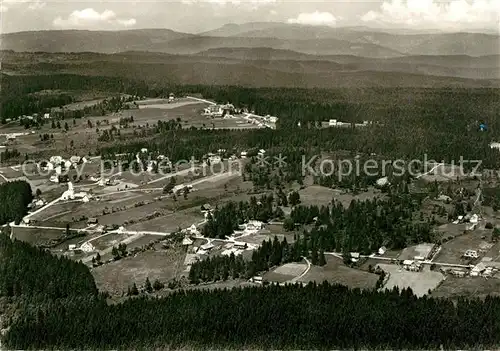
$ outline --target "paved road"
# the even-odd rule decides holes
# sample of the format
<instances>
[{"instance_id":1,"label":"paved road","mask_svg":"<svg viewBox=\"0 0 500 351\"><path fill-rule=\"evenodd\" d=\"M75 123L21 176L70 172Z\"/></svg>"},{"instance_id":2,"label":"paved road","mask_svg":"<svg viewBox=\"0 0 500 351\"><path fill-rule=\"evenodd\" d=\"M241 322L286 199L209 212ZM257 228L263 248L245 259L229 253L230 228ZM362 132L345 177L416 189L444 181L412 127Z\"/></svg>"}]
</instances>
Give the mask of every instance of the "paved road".
<instances>
[{"instance_id":1,"label":"paved road","mask_svg":"<svg viewBox=\"0 0 500 351\"><path fill-rule=\"evenodd\" d=\"M440 163L435 166L429 171L425 173L421 174L417 176L416 175L416 179L418 179L423 176L427 175L433 172L438 168L444 166L444 163Z\"/></svg>"},{"instance_id":2,"label":"paved road","mask_svg":"<svg viewBox=\"0 0 500 351\"><path fill-rule=\"evenodd\" d=\"M139 239L139 238L143 236L143 234L136 234L132 236L127 238L119 243L120 244L128 244ZM101 257L107 254L112 252L113 247L110 247L104 250L98 251ZM85 263L91 262L93 257L97 256L97 252L95 252L95 254L84 258L80 262Z\"/></svg>"},{"instance_id":3,"label":"paved road","mask_svg":"<svg viewBox=\"0 0 500 351\"><path fill-rule=\"evenodd\" d=\"M194 100L201 102L207 103L211 105L216 105L216 103L214 103L214 102L203 99L198 98L189 96L186 96L186 98Z\"/></svg>"},{"instance_id":4,"label":"paved road","mask_svg":"<svg viewBox=\"0 0 500 351\"><path fill-rule=\"evenodd\" d=\"M426 264L430 265L434 264L440 266L450 267L465 268L470 268L474 266L475 265L469 265L453 264L449 263L437 262L430 260L425 260L427 261L422 261L422 264ZM374 255L360 255L360 258L366 258L384 261L394 261L399 259L394 258L382 257ZM333 252L325 252L325 255L331 255L341 259L343 259L343 258L342 254L337 253Z\"/></svg>"},{"instance_id":5,"label":"paved road","mask_svg":"<svg viewBox=\"0 0 500 351\"><path fill-rule=\"evenodd\" d=\"M188 175L189 173L199 169L199 167L194 168L196 169L190 168L173 173L171 173L162 177L151 181L147 183L147 185L156 183L172 177L184 175Z\"/></svg>"}]
</instances>

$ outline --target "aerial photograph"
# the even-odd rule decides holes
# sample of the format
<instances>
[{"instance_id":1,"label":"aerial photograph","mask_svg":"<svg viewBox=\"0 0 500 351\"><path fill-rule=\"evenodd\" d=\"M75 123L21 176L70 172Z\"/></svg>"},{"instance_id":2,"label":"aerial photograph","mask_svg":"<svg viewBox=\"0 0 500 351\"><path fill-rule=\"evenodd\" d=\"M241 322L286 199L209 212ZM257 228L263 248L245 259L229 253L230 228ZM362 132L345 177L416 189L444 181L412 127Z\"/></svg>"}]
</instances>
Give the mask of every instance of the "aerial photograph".
<instances>
[{"instance_id":1,"label":"aerial photograph","mask_svg":"<svg viewBox=\"0 0 500 351\"><path fill-rule=\"evenodd\" d=\"M0 0L0 350L500 350L500 0L53 0Z\"/></svg>"}]
</instances>

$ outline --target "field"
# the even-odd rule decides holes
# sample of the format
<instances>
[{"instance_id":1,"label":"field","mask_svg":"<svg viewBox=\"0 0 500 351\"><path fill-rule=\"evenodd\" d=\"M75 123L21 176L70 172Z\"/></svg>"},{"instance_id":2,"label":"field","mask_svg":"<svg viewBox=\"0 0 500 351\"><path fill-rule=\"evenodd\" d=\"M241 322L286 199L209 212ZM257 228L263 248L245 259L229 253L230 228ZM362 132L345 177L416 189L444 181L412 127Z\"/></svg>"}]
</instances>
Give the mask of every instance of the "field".
<instances>
[{"instance_id":1,"label":"field","mask_svg":"<svg viewBox=\"0 0 500 351\"><path fill-rule=\"evenodd\" d=\"M137 102L139 109L124 110L119 113L119 117L123 117L127 118L133 115L134 122L129 125L135 126L156 124L159 121L175 120L180 117L183 129L191 127L213 129L229 128L245 129L254 128L259 128L257 125L249 123L241 117L236 116L233 118L213 118L202 115L204 109L210 104L186 98L181 98L170 104L162 99L155 99Z\"/></svg>"},{"instance_id":2,"label":"field","mask_svg":"<svg viewBox=\"0 0 500 351\"><path fill-rule=\"evenodd\" d=\"M476 250L481 258L487 251L489 251L493 245L481 238L481 236L474 232L459 236L443 244L440 251L435 258L435 261L442 262L460 264L469 264L469 260L462 259L462 255L468 250Z\"/></svg>"},{"instance_id":3,"label":"field","mask_svg":"<svg viewBox=\"0 0 500 351\"><path fill-rule=\"evenodd\" d=\"M192 225L201 222L204 218L203 214L197 209L195 210L189 210L176 212L167 214L167 215L150 220L138 223L128 226L128 229L135 231L147 231L170 232L177 230L179 228L186 228Z\"/></svg>"},{"instance_id":4,"label":"field","mask_svg":"<svg viewBox=\"0 0 500 351\"><path fill-rule=\"evenodd\" d=\"M388 281L384 287L390 290L397 286L400 289L407 288L411 288L414 294L418 296L422 296L428 294L428 291L435 289L444 278L442 274L436 271L431 271L428 266L424 267L422 272L411 272L407 271L395 264L377 264L380 268L390 275Z\"/></svg>"},{"instance_id":5,"label":"field","mask_svg":"<svg viewBox=\"0 0 500 351\"><path fill-rule=\"evenodd\" d=\"M23 241L27 242L34 245L40 245L45 244L53 240L57 240L63 236L65 232L65 227L63 230L43 229L34 228L26 227L14 227L12 229L14 238Z\"/></svg>"},{"instance_id":6,"label":"field","mask_svg":"<svg viewBox=\"0 0 500 351\"><path fill-rule=\"evenodd\" d=\"M263 280L271 282L282 283L288 282L297 277L301 275L307 268L307 264L303 263L289 263L278 267L272 271L270 271L263 275Z\"/></svg>"},{"instance_id":7,"label":"field","mask_svg":"<svg viewBox=\"0 0 500 351\"><path fill-rule=\"evenodd\" d=\"M305 282L310 282L314 281L320 283L324 281L327 281L331 283L340 284L353 288L370 289L375 287L375 284L378 278L378 275L345 266L341 259L327 255L326 257L327 263L324 267L312 266L308 273L298 281Z\"/></svg>"},{"instance_id":8,"label":"field","mask_svg":"<svg viewBox=\"0 0 500 351\"><path fill-rule=\"evenodd\" d=\"M301 203L307 206L311 206L313 205L320 206L329 204L335 196L339 196L341 192L340 190L333 189L317 185L313 185L299 191Z\"/></svg>"},{"instance_id":9,"label":"field","mask_svg":"<svg viewBox=\"0 0 500 351\"><path fill-rule=\"evenodd\" d=\"M89 240L94 247L98 250L104 250L111 246L118 246L119 243L125 239L125 238L130 235L115 233L111 233L113 234L108 234L97 238L92 240Z\"/></svg>"},{"instance_id":10,"label":"field","mask_svg":"<svg viewBox=\"0 0 500 351\"><path fill-rule=\"evenodd\" d=\"M492 278L488 279L479 277L472 277L458 278L449 276L431 293L431 297L450 298L454 299L459 297L480 298L484 298L488 295L500 296L500 279L496 278Z\"/></svg>"},{"instance_id":11,"label":"field","mask_svg":"<svg viewBox=\"0 0 500 351\"><path fill-rule=\"evenodd\" d=\"M263 241L274 240L274 237L276 237L281 241L283 240L285 236L281 234L264 234L260 233L258 234L254 234L246 236L238 237L234 238L238 241L245 242L251 244L255 244L260 245Z\"/></svg>"},{"instance_id":12,"label":"field","mask_svg":"<svg viewBox=\"0 0 500 351\"><path fill-rule=\"evenodd\" d=\"M419 245L411 246L404 249L399 256L398 259L403 260L413 260L416 256L420 256L426 258L430 253L434 245L435 244L421 244Z\"/></svg>"},{"instance_id":13,"label":"field","mask_svg":"<svg viewBox=\"0 0 500 351\"><path fill-rule=\"evenodd\" d=\"M163 238L162 236L152 235L144 235L139 238L131 242L132 243L127 244L127 250L131 250L137 248L141 248L149 244L158 240L162 240Z\"/></svg>"},{"instance_id":14,"label":"field","mask_svg":"<svg viewBox=\"0 0 500 351\"><path fill-rule=\"evenodd\" d=\"M301 202L305 205L314 205L318 206L327 205L334 199L341 202L344 207L348 207L352 200L366 201L367 200L384 196L377 189L370 189L366 192L362 192L357 194L347 193L337 189L333 189L317 185L313 185L299 191Z\"/></svg>"},{"instance_id":15,"label":"field","mask_svg":"<svg viewBox=\"0 0 500 351\"><path fill-rule=\"evenodd\" d=\"M108 292L112 295L122 295L135 282L138 287L142 287L147 277L153 283L157 279L164 283L178 276L182 269L185 254L181 247L176 249L170 249L165 252L157 251L148 251L140 253L133 257L128 257L93 269L92 273L99 289Z\"/></svg>"}]
</instances>

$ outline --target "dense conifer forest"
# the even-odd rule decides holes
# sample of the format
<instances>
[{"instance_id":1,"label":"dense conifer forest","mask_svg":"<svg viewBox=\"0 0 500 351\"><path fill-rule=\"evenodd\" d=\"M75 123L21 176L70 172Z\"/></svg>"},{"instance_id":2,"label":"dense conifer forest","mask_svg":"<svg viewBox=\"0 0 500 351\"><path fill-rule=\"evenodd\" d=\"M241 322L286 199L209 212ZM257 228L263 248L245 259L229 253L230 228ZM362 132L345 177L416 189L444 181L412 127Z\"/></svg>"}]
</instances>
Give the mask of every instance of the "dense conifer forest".
<instances>
[{"instance_id":1,"label":"dense conifer forest","mask_svg":"<svg viewBox=\"0 0 500 351\"><path fill-rule=\"evenodd\" d=\"M391 349L486 348L498 344L500 336L500 298L491 296L484 300L460 300L455 304L450 301L415 297L410 290L384 292L352 290L324 283L320 285L311 284L305 287L295 285L240 288L229 290L175 292L161 299L134 298L118 305L106 305L105 301L98 299L93 302L83 298L68 299L63 303L55 301L29 309L11 328L5 338L7 346L18 349L43 349L47 348L68 349L102 349L119 348L137 349L161 347L230 348L313 349L378 348Z\"/></svg>"},{"instance_id":2,"label":"dense conifer forest","mask_svg":"<svg viewBox=\"0 0 500 351\"><path fill-rule=\"evenodd\" d=\"M191 283L196 284L203 282L208 282L241 278L248 279L259 273L268 271L271 268L279 265L283 263L301 261L303 251L300 247L300 241L296 241L295 245L289 245L286 240L280 241L276 238L273 240L264 241L261 246L252 253L251 260L244 260L242 256L235 256L233 252L228 256L220 256L193 263L189 273L189 279Z\"/></svg>"},{"instance_id":3,"label":"dense conifer forest","mask_svg":"<svg viewBox=\"0 0 500 351\"><path fill-rule=\"evenodd\" d=\"M179 160L196 155L209 148L241 148L262 147L296 154L302 150L313 152L320 150L345 150L405 159L416 158L421 159L425 153L431 159L458 162L461 155L467 160L482 159L485 166L492 167L499 165L498 151L490 149L489 143L500 138L500 124L499 120L500 102L498 89L463 89L459 88L437 89L410 88L400 89L385 88L355 89L331 89L247 88L232 86L178 86L167 82L162 86L151 86L143 82L111 77L93 77L61 74L54 76L14 76L2 75L2 102L27 96L20 105L2 104L1 119L16 117L20 110L29 112L31 106L41 106L47 108L49 104L43 94L32 94L47 89L103 91L150 97L167 96L171 91L181 96L185 94L198 94L222 103L231 102L238 107L244 107L264 115L269 114L279 117L278 130L238 131L167 131L163 128L156 129L160 134L152 138L149 130L138 132L137 138L113 138L114 146L104 147L103 152L135 150L139 147L155 147L163 152L172 151ZM333 118L346 122L370 121L374 124L367 128L330 128L318 129L319 124ZM180 145L173 150L171 132L180 133L180 137L174 139ZM479 125L482 121L489 126L486 132L479 132ZM58 107L59 101L54 101L53 105Z\"/></svg>"},{"instance_id":4,"label":"dense conifer forest","mask_svg":"<svg viewBox=\"0 0 500 351\"><path fill-rule=\"evenodd\" d=\"M17 240L11 241L7 235L0 233L0 296L14 297L39 295L49 299L56 299L79 295L95 295L97 291L94 281L86 266L66 258L58 258L43 250Z\"/></svg>"},{"instance_id":5,"label":"dense conifer forest","mask_svg":"<svg viewBox=\"0 0 500 351\"><path fill-rule=\"evenodd\" d=\"M0 184L0 225L13 221L19 223L27 212L27 206L32 202L33 196L31 186L25 181L13 181Z\"/></svg>"}]
</instances>

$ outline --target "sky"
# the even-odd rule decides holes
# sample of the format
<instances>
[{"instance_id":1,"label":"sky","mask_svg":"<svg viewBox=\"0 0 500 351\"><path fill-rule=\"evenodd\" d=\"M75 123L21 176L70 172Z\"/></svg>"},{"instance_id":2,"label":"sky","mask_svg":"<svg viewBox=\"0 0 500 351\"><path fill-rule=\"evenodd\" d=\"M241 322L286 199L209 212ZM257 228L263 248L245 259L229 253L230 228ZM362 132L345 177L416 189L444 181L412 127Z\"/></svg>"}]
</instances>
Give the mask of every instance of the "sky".
<instances>
[{"instance_id":1,"label":"sky","mask_svg":"<svg viewBox=\"0 0 500 351\"><path fill-rule=\"evenodd\" d=\"M0 0L0 20L2 33L33 30L74 29L103 30L112 30L146 28L166 28L183 32L198 33L217 28L227 23L266 22L280 22L310 25L325 25L334 27L355 26L364 26L380 28L428 29L450 31L500 31L500 0L377 0L351 1L329 0L151 0L142 1L122 0L93 1L82 0Z\"/></svg>"}]
</instances>

